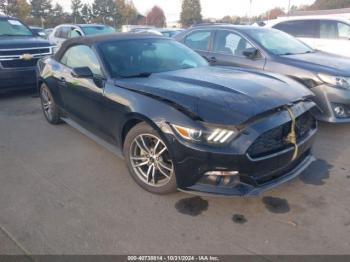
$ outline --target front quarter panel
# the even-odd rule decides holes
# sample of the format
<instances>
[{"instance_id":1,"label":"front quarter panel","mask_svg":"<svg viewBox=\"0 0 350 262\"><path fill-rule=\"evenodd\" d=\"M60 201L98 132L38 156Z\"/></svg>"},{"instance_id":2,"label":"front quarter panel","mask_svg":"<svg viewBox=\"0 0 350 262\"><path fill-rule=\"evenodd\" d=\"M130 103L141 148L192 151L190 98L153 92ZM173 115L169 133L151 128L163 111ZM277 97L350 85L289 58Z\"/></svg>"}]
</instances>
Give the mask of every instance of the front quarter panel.
<instances>
[{"instance_id":1,"label":"front quarter panel","mask_svg":"<svg viewBox=\"0 0 350 262\"><path fill-rule=\"evenodd\" d=\"M145 121L157 130L163 132L158 132L161 134L169 129L167 123L170 121L177 124L187 126L195 126L200 127L200 125L187 116L165 102L146 95L125 88L109 82L106 85L104 93L105 97L110 108L111 115L108 117L111 122L112 133L117 134L115 138L119 146L122 147L123 143L123 138L122 136L124 127L128 121L136 120Z\"/></svg>"},{"instance_id":2,"label":"front quarter panel","mask_svg":"<svg viewBox=\"0 0 350 262\"><path fill-rule=\"evenodd\" d=\"M283 75L285 75L297 81L305 86L309 88L312 88L320 84L320 81L316 75L317 74L312 71L308 70L295 66L286 64L280 61L276 60L267 60L264 70L276 73Z\"/></svg>"},{"instance_id":3,"label":"front quarter panel","mask_svg":"<svg viewBox=\"0 0 350 262\"><path fill-rule=\"evenodd\" d=\"M62 109L64 104L60 94L59 86L57 80L61 74L62 74L66 71L64 67L62 65L52 58L47 58L39 61L38 68L39 72L38 73L38 88L40 88L41 83L45 83L47 85L51 92L54 98L57 105Z\"/></svg>"}]
</instances>

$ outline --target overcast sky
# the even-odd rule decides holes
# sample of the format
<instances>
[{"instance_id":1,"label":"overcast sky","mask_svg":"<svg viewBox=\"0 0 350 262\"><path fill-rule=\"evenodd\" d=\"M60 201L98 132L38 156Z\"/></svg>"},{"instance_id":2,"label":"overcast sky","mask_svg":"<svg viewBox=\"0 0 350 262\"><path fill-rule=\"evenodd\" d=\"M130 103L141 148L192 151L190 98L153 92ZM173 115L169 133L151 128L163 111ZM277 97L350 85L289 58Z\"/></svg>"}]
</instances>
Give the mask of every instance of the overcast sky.
<instances>
[{"instance_id":1,"label":"overcast sky","mask_svg":"<svg viewBox=\"0 0 350 262\"><path fill-rule=\"evenodd\" d=\"M227 15L236 15L243 16L249 14L249 0L201 0L202 9L202 13L205 18L221 18ZM140 13L144 14L155 5L160 6L164 11L168 22L173 22L179 20L179 16L181 9L182 0L132 0ZM277 6L283 8L288 9L288 0L252 0L252 15L257 15ZM291 0L291 5L311 4L316 0ZM70 10L70 0L53 0L64 6L66 10ZM93 0L82 0L84 2L92 4Z\"/></svg>"}]
</instances>

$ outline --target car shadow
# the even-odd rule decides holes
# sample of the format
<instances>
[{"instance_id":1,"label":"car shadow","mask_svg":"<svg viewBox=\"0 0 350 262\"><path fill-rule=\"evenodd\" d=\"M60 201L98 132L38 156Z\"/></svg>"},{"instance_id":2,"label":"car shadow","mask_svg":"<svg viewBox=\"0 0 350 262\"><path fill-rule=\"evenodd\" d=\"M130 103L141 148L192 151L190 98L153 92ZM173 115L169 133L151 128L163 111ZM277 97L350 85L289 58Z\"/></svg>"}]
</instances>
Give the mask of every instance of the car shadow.
<instances>
[{"instance_id":1,"label":"car shadow","mask_svg":"<svg viewBox=\"0 0 350 262\"><path fill-rule=\"evenodd\" d=\"M0 93L0 101L2 100L6 100L15 99L23 97L38 97L38 95L37 91L33 88L34 89L25 90L11 91L4 93Z\"/></svg>"}]
</instances>

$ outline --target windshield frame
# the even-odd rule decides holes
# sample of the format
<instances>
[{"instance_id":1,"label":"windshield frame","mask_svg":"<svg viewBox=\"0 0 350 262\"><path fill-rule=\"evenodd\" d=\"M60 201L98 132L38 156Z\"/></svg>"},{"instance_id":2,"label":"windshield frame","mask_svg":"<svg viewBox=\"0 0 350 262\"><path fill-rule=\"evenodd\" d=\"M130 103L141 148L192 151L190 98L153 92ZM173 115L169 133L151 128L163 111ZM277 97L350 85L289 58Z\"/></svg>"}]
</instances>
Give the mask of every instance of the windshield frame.
<instances>
[{"instance_id":1,"label":"windshield frame","mask_svg":"<svg viewBox=\"0 0 350 262\"><path fill-rule=\"evenodd\" d=\"M146 38L124 39L115 39L104 42L99 43L95 45L95 49L97 52L104 67L108 73L108 74L111 78L120 79L124 79L136 77L140 76L145 75L144 77L148 77L152 75L153 74L171 72L179 70L184 70L192 68L197 68L205 66L210 66L209 64L204 58L194 51L186 46L172 39L164 37L150 37ZM119 42L134 41L132 42L139 41L147 41L145 40L152 41L150 40L157 41L164 41L174 43L175 45L179 45L191 53L198 58L199 58L200 62L204 64L201 65L196 67L183 68L179 68L171 70L166 70L159 72L139 72L135 74L127 75L116 74L111 68L109 63L105 56L105 55L102 48L103 45L110 44L114 42L119 43Z\"/></svg>"},{"instance_id":2,"label":"windshield frame","mask_svg":"<svg viewBox=\"0 0 350 262\"><path fill-rule=\"evenodd\" d=\"M317 51L311 47L297 38L279 30L271 28L255 28L257 29L250 30L244 33L249 37L249 38L265 52L270 55L277 56L293 55L297 55L310 53L314 53ZM287 37L292 39L296 42L305 47L305 52L292 53L288 52L275 53L270 49L265 46L257 37L256 34L259 34L260 32L265 33L278 33L278 34L287 36Z\"/></svg>"},{"instance_id":3,"label":"windshield frame","mask_svg":"<svg viewBox=\"0 0 350 262\"><path fill-rule=\"evenodd\" d=\"M32 30L24 23L20 20L16 18L8 17L0 17L0 21L7 21L5 22L12 24L8 21L16 21L20 23L23 27L27 29L28 33L31 33L29 34L17 34L12 35L2 34L0 31L0 37L6 36L13 37L34 37L34 34Z\"/></svg>"}]
</instances>

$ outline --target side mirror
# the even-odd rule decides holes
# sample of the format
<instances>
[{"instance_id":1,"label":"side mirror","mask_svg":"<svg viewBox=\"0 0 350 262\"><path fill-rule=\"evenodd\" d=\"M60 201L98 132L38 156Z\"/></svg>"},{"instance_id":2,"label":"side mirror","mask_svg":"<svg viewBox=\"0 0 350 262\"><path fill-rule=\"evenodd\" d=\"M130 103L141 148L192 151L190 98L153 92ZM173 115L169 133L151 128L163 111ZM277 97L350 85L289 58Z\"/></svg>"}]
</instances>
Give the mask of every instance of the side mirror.
<instances>
[{"instance_id":1,"label":"side mirror","mask_svg":"<svg viewBox=\"0 0 350 262\"><path fill-rule=\"evenodd\" d=\"M93 79L94 77L93 73L89 67L79 67L77 68L73 68L72 73L71 73L73 77L78 78L88 78Z\"/></svg>"},{"instance_id":2,"label":"side mirror","mask_svg":"<svg viewBox=\"0 0 350 262\"><path fill-rule=\"evenodd\" d=\"M248 58L251 59L252 59L256 58L259 54L259 53L258 49L257 49L253 47L252 48L248 48L243 51L243 55Z\"/></svg>"}]
</instances>

